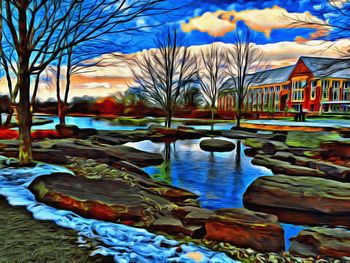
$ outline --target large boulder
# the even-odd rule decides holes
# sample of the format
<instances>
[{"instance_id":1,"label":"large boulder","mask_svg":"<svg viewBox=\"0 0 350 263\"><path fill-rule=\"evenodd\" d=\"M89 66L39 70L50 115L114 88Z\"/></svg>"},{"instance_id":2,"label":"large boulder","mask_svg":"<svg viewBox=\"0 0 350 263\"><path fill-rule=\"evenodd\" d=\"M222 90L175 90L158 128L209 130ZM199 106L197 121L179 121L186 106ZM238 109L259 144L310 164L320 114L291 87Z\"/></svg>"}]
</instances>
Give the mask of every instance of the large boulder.
<instances>
[{"instance_id":1,"label":"large boulder","mask_svg":"<svg viewBox=\"0 0 350 263\"><path fill-rule=\"evenodd\" d=\"M235 145L232 142L224 140L218 139L205 139L200 142L200 148L205 151L214 152L224 152L231 151L235 149Z\"/></svg>"},{"instance_id":2,"label":"large boulder","mask_svg":"<svg viewBox=\"0 0 350 263\"><path fill-rule=\"evenodd\" d=\"M206 240L223 241L228 242L236 246L252 248L258 251L267 252L277 252L283 250L285 246L284 241L284 231L278 223L277 217L269 214L254 212L241 208L236 209L222 209L216 210L214 214L210 216L205 225L207 233Z\"/></svg>"},{"instance_id":3,"label":"large boulder","mask_svg":"<svg viewBox=\"0 0 350 263\"><path fill-rule=\"evenodd\" d=\"M114 222L140 227L169 234L176 236L190 236L194 238L203 238L205 234L205 230L204 223L196 220L183 220L185 215L180 216L175 212L184 199L188 199L197 197L196 195L184 190L176 188L172 190L170 186L162 188L161 183L156 190L157 182L152 183L152 179L148 179L149 185L153 186L153 190L143 186L140 182L147 179L144 177L138 179L142 180L138 181L137 176L131 174L126 177L128 179L123 178L124 174L116 176L114 172L112 177L107 177L108 169L108 165L100 164L93 169L101 172L99 176L92 176L89 180L90 175L80 176L81 170L78 176L74 176L70 174L58 173L39 177L34 180L29 187L39 201L58 208L72 211L85 217ZM197 210L202 209L197 206ZM175 196L178 192L179 197Z\"/></svg>"},{"instance_id":4,"label":"large boulder","mask_svg":"<svg viewBox=\"0 0 350 263\"><path fill-rule=\"evenodd\" d=\"M244 206L249 209L256 211L266 212L277 215L282 222L310 225L349 225L348 219L350 215L350 184L321 178L300 176L296 177L284 175L277 175L275 176L268 176L260 177L251 184L246 191L243 197Z\"/></svg>"},{"instance_id":5,"label":"large boulder","mask_svg":"<svg viewBox=\"0 0 350 263\"><path fill-rule=\"evenodd\" d=\"M291 147L295 147L314 148L312 149L318 148L321 144L322 142L329 141L340 140L343 138L336 132L316 132L294 131L290 131L287 135L286 144Z\"/></svg>"},{"instance_id":6,"label":"large boulder","mask_svg":"<svg viewBox=\"0 0 350 263\"><path fill-rule=\"evenodd\" d=\"M331 229L322 227L315 227L310 229L301 231L298 236L291 239L291 245L289 251L293 254L300 256L307 257L318 257L318 256L335 258L350 257L350 232L345 230L339 229Z\"/></svg>"},{"instance_id":7,"label":"large boulder","mask_svg":"<svg viewBox=\"0 0 350 263\"><path fill-rule=\"evenodd\" d=\"M121 181L99 180L93 180L82 177L77 177L67 174L60 173L39 177L32 182L29 188L35 195L38 200L58 208L71 210L81 215L97 219L124 223L129 225L148 221L144 200L139 196L137 187L133 187Z\"/></svg>"}]
</instances>

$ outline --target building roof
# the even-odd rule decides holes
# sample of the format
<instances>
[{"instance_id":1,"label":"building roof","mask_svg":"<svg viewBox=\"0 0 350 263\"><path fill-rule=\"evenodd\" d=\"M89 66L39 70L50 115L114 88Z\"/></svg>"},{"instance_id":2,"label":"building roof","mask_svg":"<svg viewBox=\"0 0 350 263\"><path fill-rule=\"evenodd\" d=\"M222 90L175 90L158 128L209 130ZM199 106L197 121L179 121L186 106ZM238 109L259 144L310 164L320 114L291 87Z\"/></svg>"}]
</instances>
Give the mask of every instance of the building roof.
<instances>
[{"instance_id":1,"label":"building roof","mask_svg":"<svg viewBox=\"0 0 350 263\"><path fill-rule=\"evenodd\" d=\"M293 70L295 66L293 65L294 66L290 66L273 69L268 70L255 73L254 76L254 82L255 82L257 86L264 85L278 84L279 83L287 82L289 77Z\"/></svg>"},{"instance_id":2,"label":"building roof","mask_svg":"<svg viewBox=\"0 0 350 263\"><path fill-rule=\"evenodd\" d=\"M305 64L308 67L315 77L322 78L328 77L333 78L350 79L350 59L323 58L321 57L310 57L302 56L298 61L302 60ZM263 71L250 75L253 79L253 86L258 86L278 84L280 83L287 82L290 76L296 65L289 66L273 69Z\"/></svg>"},{"instance_id":3,"label":"building roof","mask_svg":"<svg viewBox=\"0 0 350 263\"><path fill-rule=\"evenodd\" d=\"M303 56L299 58L301 59L310 70L316 78L317 77L344 78L350 78L350 59L323 58L321 57L307 57Z\"/></svg>"}]
</instances>

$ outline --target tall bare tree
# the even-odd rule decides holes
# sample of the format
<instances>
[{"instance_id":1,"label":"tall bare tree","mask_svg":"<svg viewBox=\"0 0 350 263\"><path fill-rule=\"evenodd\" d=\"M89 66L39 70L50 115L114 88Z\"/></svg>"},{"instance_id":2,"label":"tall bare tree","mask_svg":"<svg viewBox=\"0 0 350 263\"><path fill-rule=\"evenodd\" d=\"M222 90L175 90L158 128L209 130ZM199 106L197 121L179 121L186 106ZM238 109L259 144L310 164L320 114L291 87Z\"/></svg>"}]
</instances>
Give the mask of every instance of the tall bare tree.
<instances>
[{"instance_id":1,"label":"tall bare tree","mask_svg":"<svg viewBox=\"0 0 350 263\"><path fill-rule=\"evenodd\" d=\"M247 94L248 89L254 84L256 85L266 77L261 73L256 73L264 68L263 52L254 44L254 34L249 30L243 30L237 29L234 33L234 44L228 47L225 52L228 64L227 71L226 71L229 78L226 83L226 85L232 92L235 96L236 100L236 111L237 127L240 128L243 108L243 102Z\"/></svg>"},{"instance_id":2,"label":"tall bare tree","mask_svg":"<svg viewBox=\"0 0 350 263\"><path fill-rule=\"evenodd\" d=\"M198 80L202 94L211 111L211 118L213 121L215 113L217 109L217 105L220 92L224 87L226 82L227 76L226 70L227 66L226 56L225 55L222 48L217 44L213 44L205 50L201 50L201 55L198 62L199 69L198 70Z\"/></svg>"},{"instance_id":3,"label":"tall bare tree","mask_svg":"<svg viewBox=\"0 0 350 263\"><path fill-rule=\"evenodd\" d=\"M145 95L149 102L162 108L166 115L165 127L170 128L172 124L172 117L176 107L182 89L187 85L196 81L197 72L195 59L189 48L185 46L185 41L184 37L175 26L166 26L154 40L157 49L145 51L141 56L135 58L133 62L131 68L137 86L142 89L143 94Z\"/></svg>"},{"instance_id":4,"label":"tall bare tree","mask_svg":"<svg viewBox=\"0 0 350 263\"><path fill-rule=\"evenodd\" d=\"M30 130L32 119L30 108L30 83L31 75L41 72L58 57L60 53L83 42L98 38L107 33L117 33L126 31L123 25L137 18L158 11L158 4L165 0L143 0L139 1L113 0L95 0L91 1L71 0L50 1L44 0L3 0L2 7L6 12L1 15L3 23L3 33L6 37L8 46L13 44L16 61L16 84L15 88L19 90L18 116L19 126L19 157L21 165L27 165L33 162ZM75 38L71 36L74 31L79 32Z\"/></svg>"}]
</instances>

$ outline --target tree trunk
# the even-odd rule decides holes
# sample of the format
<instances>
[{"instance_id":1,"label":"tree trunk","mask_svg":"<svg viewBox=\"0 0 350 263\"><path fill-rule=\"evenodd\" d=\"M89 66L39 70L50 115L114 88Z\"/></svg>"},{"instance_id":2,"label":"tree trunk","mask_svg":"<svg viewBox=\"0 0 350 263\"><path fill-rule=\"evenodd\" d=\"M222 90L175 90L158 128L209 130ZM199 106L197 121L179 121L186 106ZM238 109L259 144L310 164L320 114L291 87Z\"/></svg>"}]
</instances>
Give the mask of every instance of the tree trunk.
<instances>
[{"instance_id":1,"label":"tree trunk","mask_svg":"<svg viewBox=\"0 0 350 263\"><path fill-rule=\"evenodd\" d=\"M172 124L172 114L170 110L167 114L166 121L166 128L171 128Z\"/></svg>"},{"instance_id":2,"label":"tree trunk","mask_svg":"<svg viewBox=\"0 0 350 263\"><path fill-rule=\"evenodd\" d=\"M65 119L65 107L64 102L60 101L58 103L58 112L59 120L61 125L65 125L66 124Z\"/></svg>"},{"instance_id":3,"label":"tree trunk","mask_svg":"<svg viewBox=\"0 0 350 263\"><path fill-rule=\"evenodd\" d=\"M211 125L211 131L215 130L214 129L214 121L213 123L214 119L214 109L215 108L211 107L211 122L212 120Z\"/></svg>"},{"instance_id":4,"label":"tree trunk","mask_svg":"<svg viewBox=\"0 0 350 263\"><path fill-rule=\"evenodd\" d=\"M238 98L237 112L236 117L237 121L236 126L238 128L240 128L241 123L241 119L242 115L241 117L242 107L242 99Z\"/></svg>"},{"instance_id":5,"label":"tree trunk","mask_svg":"<svg viewBox=\"0 0 350 263\"><path fill-rule=\"evenodd\" d=\"M33 163L31 134L30 133L32 121L32 116L30 110L30 74L28 70L28 60L23 59L24 61L20 62L20 66L18 74L17 84L19 88L19 98L18 111L19 133L19 157L20 165L24 166L29 165Z\"/></svg>"}]
</instances>

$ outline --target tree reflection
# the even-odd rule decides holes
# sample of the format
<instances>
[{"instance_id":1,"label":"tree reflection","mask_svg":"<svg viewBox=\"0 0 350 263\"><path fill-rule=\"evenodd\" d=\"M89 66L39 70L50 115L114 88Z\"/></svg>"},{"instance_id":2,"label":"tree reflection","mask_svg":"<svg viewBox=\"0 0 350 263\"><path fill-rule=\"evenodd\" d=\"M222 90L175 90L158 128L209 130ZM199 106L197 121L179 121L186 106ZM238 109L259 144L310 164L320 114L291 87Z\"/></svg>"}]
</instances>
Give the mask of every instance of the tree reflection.
<instances>
[{"instance_id":1,"label":"tree reflection","mask_svg":"<svg viewBox=\"0 0 350 263\"><path fill-rule=\"evenodd\" d=\"M158 180L164 181L170 184L171 182L171 144L170 142L166 142L164 145L163 155L164 157L164 162L160 165L159 170L159 174L158 174L153 177L157 177Z\"/></svg>"},{"instance_id":2,"label":"tree reflection","mask_svg":"<svg viewBox=\"0 0 350 263\"><path fill-rule=\"evenodd\" d=\"M241 164L241 153L242 149L241 144L241 140L237 140L236 147L235 165L235 171L238 173L240 173L242 169Z\"/></svg>"}]
</instances>

